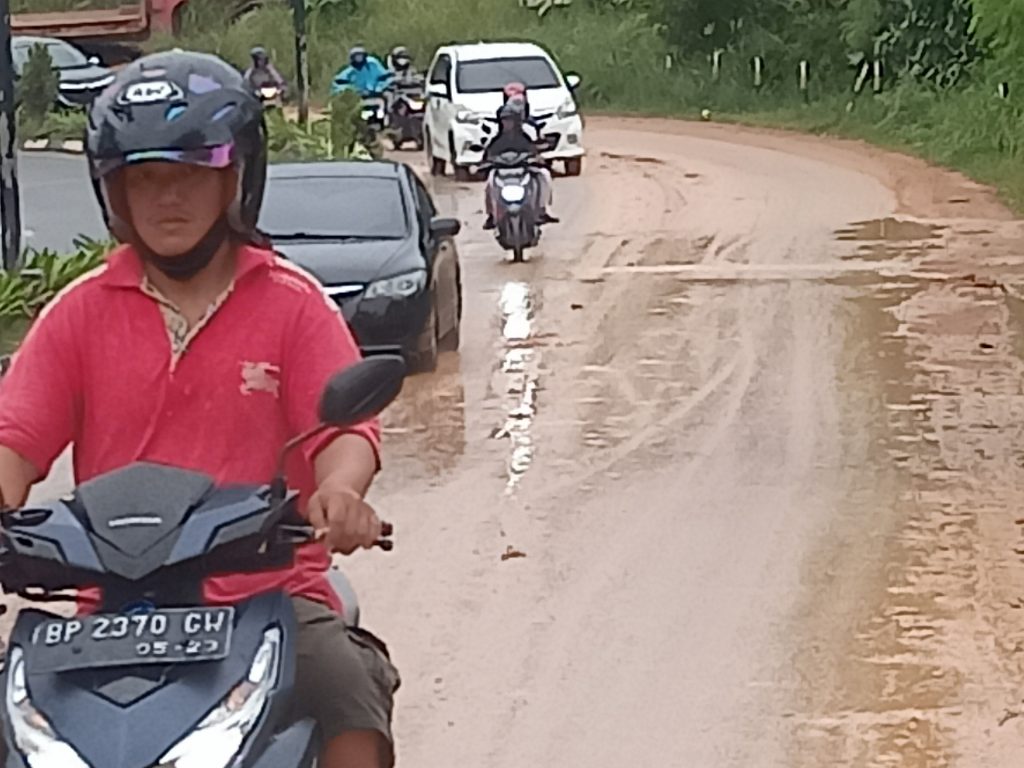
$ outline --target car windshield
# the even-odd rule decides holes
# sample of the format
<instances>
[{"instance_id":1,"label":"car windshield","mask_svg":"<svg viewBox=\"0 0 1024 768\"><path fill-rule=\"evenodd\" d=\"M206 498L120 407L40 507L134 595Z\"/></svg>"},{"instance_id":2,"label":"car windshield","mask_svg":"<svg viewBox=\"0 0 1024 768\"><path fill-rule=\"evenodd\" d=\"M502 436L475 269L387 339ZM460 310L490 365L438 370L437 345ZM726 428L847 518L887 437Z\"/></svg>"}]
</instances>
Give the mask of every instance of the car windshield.
<instances>
[{"instance_id":1,"label":"car windshield","mask_svg":"<svg viewBox=\"0 0 1024 768\"><path fill-rule=\"evenodd\" d=\"M330 177L299 177L271 178L268 183L260 221L260 229L271 237L332 237L370 239L398 239L407 236L407 224L401 188L396 179L347 176Z\"/></svg>"},{"instance_id":2,"label":"car windshield","mask_svg":"<svg viewBox=\"0 0 1024 768\"><path fill-rule=\"evenodd\" d=\"M457 70L457 87L461 93L480 93L500 91L508 84L514 82L521 82L529 89L555 88L560 86L559 78L550 62L542 56L471 61L461 62Z\"/></svg>"},{"instance_id":3,"label":"car windshield","mask_svg":"<svg viewBox=\"0 0 1024 768\"><path fill-rule=\"evenodd\" d=\"M59 41L53 41L44 44L55 67L59 69L66 69L84 67L88 65L87 57L78 49ZM12 47L12 56L16 71L21 71L28 59L31 50L36 44L18 43Z\"/></svg>"}]
</instances>

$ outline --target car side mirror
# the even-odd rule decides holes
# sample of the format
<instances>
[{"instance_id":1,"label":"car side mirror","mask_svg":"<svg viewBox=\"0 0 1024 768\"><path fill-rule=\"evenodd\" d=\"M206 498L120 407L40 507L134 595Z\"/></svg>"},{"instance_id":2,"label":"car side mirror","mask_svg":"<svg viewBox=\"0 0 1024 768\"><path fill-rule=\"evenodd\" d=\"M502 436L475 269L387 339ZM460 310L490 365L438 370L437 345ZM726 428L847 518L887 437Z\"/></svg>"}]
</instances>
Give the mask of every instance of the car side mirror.
<instances>
[{"instance_id":1,"label":"car side mirror","mask_svg":"<svg viewBox=\"0 0 1024 768\"><path fill-rule=\"evenodd\" d=\"M319 406L319 416L322 424L328 427L343 428L350 427L374 417L384 410L400 393L406 372L406 366L402 357L398 355L381 355L367 358L337 373L330 378L322 394Z\"/></svg>"},{"instance_id":2,"label":"car side mirror","mask_svg":"<svg viewBox=\"0 0 1024 768\"><path fill-rule=\"evenodd\" d=\"M430 226L430 231L432 236L437 239L446 238L452 238L458 235L461 230L461 223L458 219L452 218L445 218L439 217L432 220Z\"/></svg>"},{"instance_id":3,"label":"car side mirror","mask_svg":"<svg viewBox=\"0 0 1024 768\"><path fill-rule=\"evenodd\" d=\"M430 83L427 88L427 94L432 97L446 99L451 99L450 92L448 85L443 83Z\"/></svg>"},{"instance_id":4,"label":"car side mirror","mask_svg":"<svg viewBox=\"0 0 1024 768\"><path fill-rule=\"evenodd\" d=\"M582 82L582 78L578 74L574 73L569 73L566 77L566 84L570 90L576 90Z\"/></svg>"}]
</instances>

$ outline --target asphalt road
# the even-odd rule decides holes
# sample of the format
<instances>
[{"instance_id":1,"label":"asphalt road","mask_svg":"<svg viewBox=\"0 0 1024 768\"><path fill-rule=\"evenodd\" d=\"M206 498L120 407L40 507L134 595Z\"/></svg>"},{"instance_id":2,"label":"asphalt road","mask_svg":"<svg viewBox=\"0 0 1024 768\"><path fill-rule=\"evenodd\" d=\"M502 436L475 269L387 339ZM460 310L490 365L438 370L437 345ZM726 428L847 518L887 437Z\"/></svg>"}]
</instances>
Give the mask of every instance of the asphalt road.
<instances>
[{"instance_id":1,"label":"asphalt road","mask_svg":"<svg viewBox=\"0 0 1024 768\"><path fill-rule=\"evenodd\" d=\"M825 766L1012 766L1020 760L1024 570L1017 552L1024 455L1020 306L1014 286L1024 283L1022 227L984 191L958 177L857 145L716 126L639 120L588 120L589 157L583 177L555 182L560 216L529 264L508 265L481 225L481 186L432 181L440 208L467 224L460 241L466 297L462 351L445 357L437 375L413 377L386 419L385 470L371 498L398 529L395 553L362 553L346 562L362 595L366 624L386 637L404 677L396 714L399 762L411 766L644 766L821 768ZM40 158L24 162L28 216L40 244L53 244L97 223L77 160ZM38 491L52 496L69 482L65 464Z\"/></svg>"},{"instance_id":2,"label":"asphalt road","mask_svg":"<svg viewBox=\"0 0 1024 768\"><path fill-rule=\"evenodd\" d=\"M81 234L93 237L103 236L106 231L92 191L86 164L82 156L51 153L28 153L20 153L18 160L19 178L22 195L22 209L25 244L30 247L63 250L70 249L75 238Z\"/></svg>"}]
</instances>

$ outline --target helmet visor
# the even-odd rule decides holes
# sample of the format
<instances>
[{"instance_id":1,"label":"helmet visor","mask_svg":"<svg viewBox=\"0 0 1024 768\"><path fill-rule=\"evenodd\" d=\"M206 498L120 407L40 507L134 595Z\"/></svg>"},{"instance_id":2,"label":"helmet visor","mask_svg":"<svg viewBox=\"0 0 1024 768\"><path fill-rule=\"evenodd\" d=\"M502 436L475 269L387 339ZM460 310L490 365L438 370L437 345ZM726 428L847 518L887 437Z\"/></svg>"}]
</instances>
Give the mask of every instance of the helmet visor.
<instances>
[{"instance_id":1,"label":"helmet visor","mask_svg":"<svg viewBox=\"0 0 1024 768\"><path fill-rule=\"evenodd\" d=\"M119 157L98 160L95 165L96 175L103 177L125 166L148 162L169 162L200 166L209 168L222 169L232 166L235 159L235 145L230 143L215 146L189 150L165 149L142 150L128 153Z\"/></svg>"}]
</instances>

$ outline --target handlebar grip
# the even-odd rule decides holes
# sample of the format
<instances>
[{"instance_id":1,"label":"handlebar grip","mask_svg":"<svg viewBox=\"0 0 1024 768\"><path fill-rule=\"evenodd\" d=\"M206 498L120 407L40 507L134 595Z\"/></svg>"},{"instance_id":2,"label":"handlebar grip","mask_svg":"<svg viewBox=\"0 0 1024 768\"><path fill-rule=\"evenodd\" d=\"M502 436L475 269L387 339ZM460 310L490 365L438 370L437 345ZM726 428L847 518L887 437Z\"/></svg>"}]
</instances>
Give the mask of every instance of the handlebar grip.
<instances>
[{"instance_id":1,"label":"handlebar grip","mask_svg":"<svg viewBox=\"0 0 1024 768\"><path fill-rule=\"evenodd\" d=\"M392 536L394 532L394 528L393 524L386 522L382 522L382 528L381 535L384 537L388 537Z\"/></svg>"}]
</instances>

